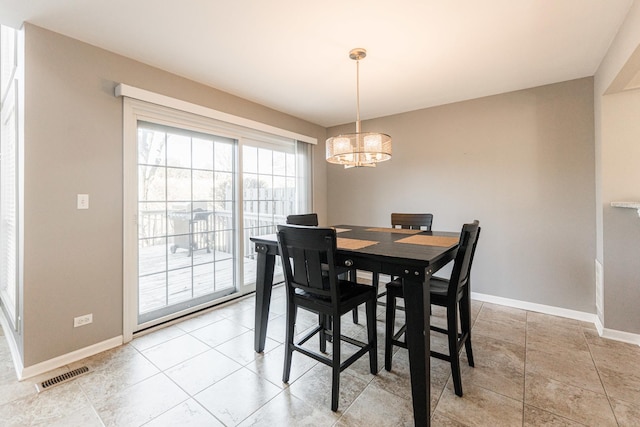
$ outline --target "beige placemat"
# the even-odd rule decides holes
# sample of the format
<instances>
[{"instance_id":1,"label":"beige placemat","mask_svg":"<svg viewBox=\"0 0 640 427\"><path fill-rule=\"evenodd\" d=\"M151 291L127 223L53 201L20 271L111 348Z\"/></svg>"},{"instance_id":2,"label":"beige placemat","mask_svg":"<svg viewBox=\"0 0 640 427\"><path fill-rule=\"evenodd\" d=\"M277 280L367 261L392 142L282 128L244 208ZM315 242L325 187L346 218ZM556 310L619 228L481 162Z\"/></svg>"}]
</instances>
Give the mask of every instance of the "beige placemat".
<instances>
[{"instance_id":1,"label":"beige placemat","mask_svg":"<svg viewBox=\"0 0 640 427\"><path fill-rule=\"evenodd\" d=\"M405 229L397 228L369 228L365 230L368 231L385 232L389 232L401 234L417 234L422 232L422 230Z\"/></svg>"},{"instance_id":2,"label":"beige placemat","mask_svg":"<svg viewBox=\"0 0 640 427\"><path fill-rule=\"evenodd\" d=\"M404 243L421 245L432 246L450 247L458 243L460 238L456 237L436 236L427 235L417 235L400 239L395 242L400 243Z\"/></svg>"},{"instance_id":3,"label":"beige placemat","mask_svg":"<svg viewBox=\"0 0 640 427\"><path fill-rule=\"evenodd\" d=\"M351 231L351 229L339 228L335 228L336 232L336 233L340 233L344 232Z\"/></svg>"},{"instance_id":4,"label":"beige placemat","mask_svg":"<svg viewBox=\"0 0 640 427\"><path fill-rule=\"evenodd\" d=\"M379 243L375 241L345 238L341 238L337 237L337 247L343 249L350 249L355 250L364 248Z\"/></svg>"}]
</instances>

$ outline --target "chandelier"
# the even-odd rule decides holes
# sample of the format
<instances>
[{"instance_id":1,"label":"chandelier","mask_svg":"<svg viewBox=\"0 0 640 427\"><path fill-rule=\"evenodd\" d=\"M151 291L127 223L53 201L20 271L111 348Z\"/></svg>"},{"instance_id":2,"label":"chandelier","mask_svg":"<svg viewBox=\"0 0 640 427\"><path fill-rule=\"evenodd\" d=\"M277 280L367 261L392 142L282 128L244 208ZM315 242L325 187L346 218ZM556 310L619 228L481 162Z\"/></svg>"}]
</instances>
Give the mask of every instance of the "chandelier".
<instances>
[{"instance_id":1,"label":"chandelier","mask_svg":"<svg viewBox=\"0 0 640 427\"><path fill-rule=\"evenodd\" d=\"M362 48L355 48L350 51L349 56L351 59L356 61L356 94L357 102L356 133L344 134L326 139L326 160L331 163L344 165L345 168L358 167L375 167L377 163L391 159L392 149L392 141L390 136L386 134L371 132L361 132L359 92L359 61L366 57L366 50Z\"/></svg>"}]
</instances>

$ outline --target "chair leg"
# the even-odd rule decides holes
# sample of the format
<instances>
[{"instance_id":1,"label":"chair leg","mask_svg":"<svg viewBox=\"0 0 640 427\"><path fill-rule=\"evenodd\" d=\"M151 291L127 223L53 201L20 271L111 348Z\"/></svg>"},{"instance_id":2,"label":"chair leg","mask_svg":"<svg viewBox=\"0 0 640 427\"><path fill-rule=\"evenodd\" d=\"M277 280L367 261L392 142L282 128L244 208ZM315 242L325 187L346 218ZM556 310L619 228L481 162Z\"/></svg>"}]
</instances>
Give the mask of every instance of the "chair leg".
<instances>
[{"instance_id":1,"label":"chair leg","mask_svg":"<svg viewBox=\"0 0 640 427\"><path fill-rule=\"evenodd\" d=\"M339 316L335 316L333 319L333 337L332 376L332 386L331 409L334 413L338 409L339 397L340 371L340 346L341 322Z\"/></svg>"},{"instance_id":2,"label":"chair leg","mask_svg":"<svg viewBox=\"0 0 640 427\"><path fill-rule=\"evenodd\" d=\"M354 325L359 323L359 319L357 307L352 310L352 315Z\"/></svg>"},{"instance_id":3,"label":"chair leg","mask_svg":"<svg viewBox=\"0 0 640 427\"><path fill-rule=\"evenodd\" d=\"M350 270L347 274L348 280L353 281L357 281L357 270ZM359 319L357 307L352 310L352 315L353 323L355 324L359 324Z\"/></svg>"},{"instance_id":4,"label":"chair leg","mask_svg":"<svg viewBox=\"0 0 640 427\"><path fill-rule=\"evenodd\" d=\"M320 328L319 335L320 342L319 343L319 348L322 353L326 353L326 347L327 337L326 330L329 329L328 321L327 318L329 317L323 314L319 313L319 324Z\"/></svg>"},{"instance_id":5,"label":"chair leg","mask_svg":"<svg viewBox=\"0 0 640 427\"><path fill-rule=\"evenodd\" d=\"M377 304L375 298L373 300L366 302L367 322L368 338L368 342L371 347L369 351L370 365L370 372L375 375L376 375L378 371L377 354L377 343L376 320L376 312Z\"/></svg>"},{"instance_id":6,"label":"chair leg","mask_svg":"<svg viewBox=\"0 0 640 427\"><path fill-rule=\"evenodd\" d=\"M458 350L458 332L457 309L457 304L452 307L447 307L447 331L449 352L449 356L455 392L456 395L461 397L463 395L461 378L460 365Z\"/></svg>"},{"instance_id":7,"label":"chair leg","mask_svg":"<svg viewBox=\"0 0 640 427\"><path fill-rule=\"evenodd\" d=\"M396 308L396 299L394 294L387 291L386 306L386 317L385 324L386 322L385 343L385 370L390 371L392 366L392 357L393 349L392 340L394 333L395 314Z\"/></svg>"},{"instance_id":8,"label":"chair leg","mask_svg":"<svg viewBox=\"0 0 640 427\"><path fill-rule=\"evenodd\" d=\"M474 367L474 363L471 339L470 302L468 295L465 295L459 304L460 310L461 328L463 336L467 335L466 336L465 344L464 342L468 362L469 366Z\"/></svg>"},{"instance_id":9,"label":"chair leg","mask_svg":"<svg viewBox=\"0 0 640 427\"><path fill-rule=\"evenodd\" d=\"M286 330L285 349L285 353L283 375L283 382L288 383L290 376L291 364L292 360L293 346L295 323L296 313L296 308L293 302L287 302L287 306L286 321L287 325Z\"/></svg>"}]
</instances>

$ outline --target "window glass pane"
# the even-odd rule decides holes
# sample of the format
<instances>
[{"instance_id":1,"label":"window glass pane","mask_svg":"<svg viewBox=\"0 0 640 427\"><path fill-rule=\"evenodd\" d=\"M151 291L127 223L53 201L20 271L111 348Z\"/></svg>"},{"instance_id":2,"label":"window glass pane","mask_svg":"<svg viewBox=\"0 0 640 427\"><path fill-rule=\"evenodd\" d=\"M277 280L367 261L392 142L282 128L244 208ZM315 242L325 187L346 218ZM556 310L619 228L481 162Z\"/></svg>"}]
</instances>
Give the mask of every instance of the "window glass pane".
<instances>
[{"instance_id":1,"label":"window glass pane","mask_svg":"<svg viewBox=\"0 0 640 427\"><path fill-rule=\"evenodd\" d=\"M183 167L187 168L191 168L191 138L181 135L171 134L167 134L167 166Z\"/></svg>"},{"instance_id":2,"label":"window glass pane","mask_svg":"<svg viewBox=\"0 0 640 427\"><path fill-rule=\"evenodd\" d=\"M193 138L192 145L193 156L192 163L194 169L199 169L212 170L214 165L213 140L208 140L197 138Z\"/></svg>"},{"instance_id":3,"label":"window glass pane","mask_svg":"<svg viewBox=\"0 0 640 427\"><path fill-rule=\"evenodd\" d=\"M243 171L246 173L258 173L258 162L257 157L258 153L258 149L255 147L243 146Z\"/></svg>"},{"instance_id":4,"label":"window glass pane","mask_svg":"<svg viewBox=\"0 0 640 427\"><path fill-rule=\"evenodd\" d=\"M287 154L286 153L275 151L277 152L273 152L273 175L286 175L286 158Z\"/></svg>"},{"instance_id":5,"label":"window glass pane","mask_svg":"<svg viewBox=\"0 0 640 427\"><path fill-rule=\"evenodd\" d=\"M167 168L167 200L172 201L187 201L191 200L191 170L187 169Z\"/></svg>"},{"instance_id":6,"label":"window glass pane","mask_svg":"<svg viewBox=\"0 0 640 427\"><path fill-rule=\"evenodd\" d=\"M214 190L213 186L214 180L214 173L209 171L193 170L193 200L205 201L214 199Z\"/></svg>"},{"instance_id":7,"label":"window glass pane","mask_svg":"<svg viewBox=\"0 0 640 427\"><path fill-rule=\"evenodd\" d=\"M138 186L139 192L138 197L140 201L162 201L166 200L166 169L167 168L141 165L138 168Z\"/></svg>"},{"instance_id":8,"label":"window glass pane","mask_svg":"<svg viewBox=\"0 0 640 427\"><path fill-rule=\"evenodd\" d=\"M165 165L165 150L166 146L165 142L166 133L140 127L138 130L138 164L159 165Z\"/></svg>"},{"instance_id":9,"label":"window glass pane","mask_svg":"<svg viewBox=\"0 0 640 427\"><path fill-rule=\"evenodd\" d=\"M261 174L273 174L273 151L271 150L259 148L258 151L258 172Z\"/></svg>"},{"instance_id":10,"label":"window glass pane","mask_svg":"<svg viewBox=\"0 0 640 427\"><path fill-rule=\"evenodd\" d=\"M224 171L229 172L233 171L233 144L228 142L222 142L216 139L214 146L214 150L215 170L220 171Z\"/></svg>"}]
</instances>

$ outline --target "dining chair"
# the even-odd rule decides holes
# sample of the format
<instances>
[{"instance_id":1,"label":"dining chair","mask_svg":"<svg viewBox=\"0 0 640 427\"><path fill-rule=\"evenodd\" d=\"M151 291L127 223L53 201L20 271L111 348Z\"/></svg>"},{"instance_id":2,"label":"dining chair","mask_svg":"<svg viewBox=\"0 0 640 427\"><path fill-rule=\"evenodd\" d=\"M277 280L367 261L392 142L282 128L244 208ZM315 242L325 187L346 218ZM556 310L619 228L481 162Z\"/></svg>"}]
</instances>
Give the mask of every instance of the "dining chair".
<instances>
[{"instance_id":1,"label":"dining chair","mask_svg":"<svg viewBox=\"0 0 640 427\"><path fill-rule=\"evenodd\" d=\"M319 225L318 217L316 213L308 213L306 214L293 214L287 216L286 223L290 225L315 226ZM342 266L336 266L339 275L348 280L355 280L357 272L357 270L355 269ZM357 324L359 322L357 310L354 310L352 314L353 322ZM347 277L342 276L347 274Z\"/></svg>"},{"instance_id":2,"label":"dining chair","mask_svg":"<svg viewBox=\"0 0 640 427\"><path fill-rule=\"evenodd\" d=\"M319 226L318 217L316 213L308 213L306 214L296 214L288 215L286 219L286 223L292 225Z\"/></svg>"},{"instance_id":3,"label":"dining chair","mask_svg":"<svg viewBox=\"0 0 640 427\"><path fill-rule=\"evenodd\" d=\"M474 362L471 341L470 281L470 273L481 228L477 220L469 224L464 224L460 235L458 251L454 260L454 265L449 280L432 276L430 283L430 292L431 304L446 307L447 319L447 329L431 325L430 330L447 335L449 355L431 350L430 356L450 362L452 372L455 394L459 396L463 396L460 368L459 353L464 345L469 366L474 366ZM396 279L386 284L387 294L385 352L385 369L390 372L392 364L393 345L407 348L406 341L400 339L407 329L405 324L394 334L396 299L404 297L401 279ZM458 314L460 318L460 326L458 322Z\"/></svg>"},{"instance_id":4,"label":"dining chair","mask_svg":"<svg viewBox=\"0 0 640 427\"><path fill-rule=\"evenodd\" d=\"M432 230L433 214L429 213L391 213L391 220L392 228L411 229L415 230L430 231ZM379 273L373 273L372 278L372 285L378 289L379 285ZM386 290L378 294L379 298L386 295ZM385 302L379 302L378 305L385 306ZM394 280L393 276L390 280Z\"/></svg>"},{"instance_id":5,"label":"dining chair","mask_svg":"<svg viewBox=\"0 0 640 427\"><path fill-rule=\"evenodd\" d=\"M335 264L335 256L337 241L335 229L304 226L279 225L277 237L285 276L287 302L286 315L286 334L283 382L289 383L293 352L297 351L318 361L332 368L332 380L331 411L338 411L340 373L362 356L369 353L371 374L377 374L376 302L376 293L373 287L352 281L339 279ZM363 304L366 304L367 343L342 335L341 330L341 316ZM305 335L296 343L294 337L298 306L320 314L318 325ZM341 363L341 340L360 348ZM320 337L320 354L302 345L316 334ZM330 357L322 354L326 348L327 335L332 338L332 353ZM323 272L324 259L328 268L327 274ZM331 321L324 321L323 316Z\"/></svg>"}]
</instances>

